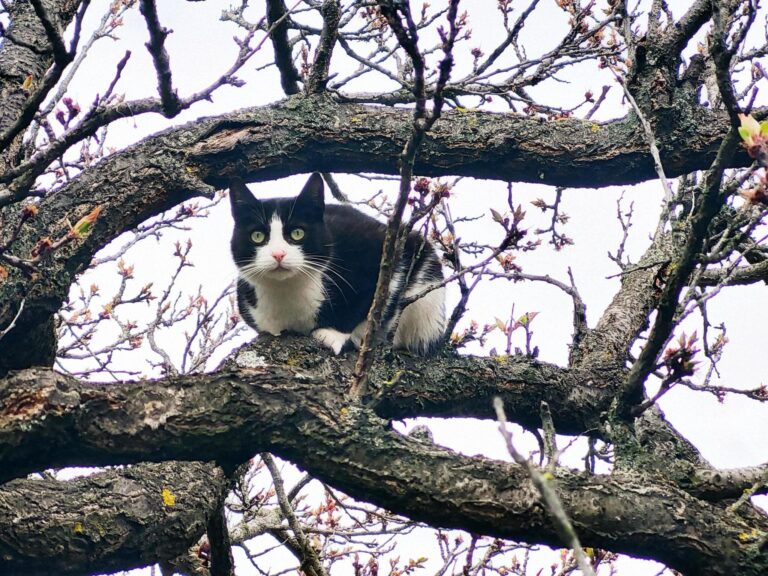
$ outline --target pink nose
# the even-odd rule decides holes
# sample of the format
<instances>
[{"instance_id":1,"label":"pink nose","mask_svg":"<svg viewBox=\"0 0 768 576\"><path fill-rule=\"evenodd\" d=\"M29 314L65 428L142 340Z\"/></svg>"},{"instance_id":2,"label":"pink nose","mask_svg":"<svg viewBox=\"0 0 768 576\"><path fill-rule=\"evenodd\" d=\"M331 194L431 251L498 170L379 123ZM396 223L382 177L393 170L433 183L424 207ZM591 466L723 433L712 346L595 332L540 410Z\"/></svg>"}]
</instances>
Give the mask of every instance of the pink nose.
<instances>
[{"instance_id":1,"label":"pink nose","mask_svg":"<svg viewBox=\"0 0 768 576\"><path fill-rule=\"evenodd\" d=\"M283 250L275 250L273 251L272 252L272 256L278 263L282 263L282 261L286 255L286 252Z\"/></svg>"}]
</instances>

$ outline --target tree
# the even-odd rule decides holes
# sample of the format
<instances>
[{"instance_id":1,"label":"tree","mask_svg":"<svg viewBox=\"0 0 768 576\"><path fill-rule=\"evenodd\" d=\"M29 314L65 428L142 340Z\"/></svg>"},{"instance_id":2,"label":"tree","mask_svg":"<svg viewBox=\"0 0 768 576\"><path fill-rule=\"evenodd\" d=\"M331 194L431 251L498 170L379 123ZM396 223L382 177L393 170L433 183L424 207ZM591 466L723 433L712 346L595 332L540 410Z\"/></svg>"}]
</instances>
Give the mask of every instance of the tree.
<instances>
[{"instance_id":1,"label":"tree","mask_svg":"<svg viewBox=\"0 0 768 576\"><path fill-rule=\"evenodd\" d=\"M767 466L718 470L666 420L656 401L675 386L766 401L765 388L714 384L711 376L728 338L707 320L707 304L733 286L766 282L766 255L761 229L766 203L764 110L755 107L766 48L756 40L756 2L695 0L673 15L666 3L655 0L644 6L557 1L565 33L540 54L523 44L523 30L545 7L499 1L495 7L502 38L492 49L472 47L471 22L456 2L410 9L408 2L268 1L226 10L223 18L240 28L234 63L204 89L185 97L175 88L166 30L153 0L139 1L157 82L157 96L133 100L120 95L120 78L133 56L127 51L90 105L67 95L93 42L115 34L136 9L132 0L112 1L89 41L80 36L92 8L87 1L6 0L2 4L0 155L0 436L0 558L4 573L94 573L160 563L190 572L188 551L207 531L211 562L210 573L230 573L229 537L223 513L226 494L247 480L243 466L257 453L270 451L356 499L430 525L532 543L590 548L654 559L687 575L768 574L768 517L749 497L765 493ZM237 320L197 296L185 307L149 286L112 303L162 301L144 329L122 323L112 349L91 350L92 326L110 318L112 307L86 317L99 286L68 296L99 250L128 230L136 241L200 214L189 205L149 220L192 198L213 196L233 179L264 181L308 171L399 175L399 194L385 210L391 233L382 262L397 258L399 232L431 212L423 227L439 244L461 299L450 326L460 320L477 279L553 282L573 299L573 334L567 366L537 360L536 347L483 357L446 353L425 360L366 345L359 356L333 357L304 338L260 338L213 371L202 370L216 347L232 339ZM597 323L590 327L577 286L524 272L514 257L538 247L524 228L524 211L512 201L489 216L504 240L492 246L452 234L447 175L590 189L659 179L666 194L651 243L637 263L618 250L621 284ZM507 419L540 434L548 468L464 456L392 430L389 421L420 416L496 418L492 398L501 398ZM177 125L116 152L104 144L108 128L123 118L154 114L171 119L226 87L242 87L249 60L270 50L286 99ZM161 378L147 380L109 370L112 352L148 344L163 359L155 332L188 319L195 328L184 355L196 359L179 371L167 356L158 363ZM287 526L284 538L307 574L322 574L330 560L313 549L290 507L296 494L282 494L272 457L264 455ZM536 87L555 86L563 73L585 66L602 71L608 83L599 96L591 92L564 106L546 101ZM591 448L586 471L558 466L555 434L587 437ZM453 330L452 347L498 332L530 335L531 313L496 325ZM118 466L72 483L27 475L65 466ZM62 358L76 350L98 364L80 378L53 368L57 350ZM568 245L557 200L535 204L553 218L548 235L556 249ZM620 118L593 121L612 89L625 102ZM124 288L134 273L116 251L112 259ZM700 340L681 324L696 311L704 328ZM374 76L386 86L374 93L359 90ZM176 245L178 271L185 267L189 247ZM107 386L83 378L107 374L119 381ZM598 473L593 462L608 453L611 469ZM194 18L200 4L176 5Z\"/></svg>"}]
</instances>

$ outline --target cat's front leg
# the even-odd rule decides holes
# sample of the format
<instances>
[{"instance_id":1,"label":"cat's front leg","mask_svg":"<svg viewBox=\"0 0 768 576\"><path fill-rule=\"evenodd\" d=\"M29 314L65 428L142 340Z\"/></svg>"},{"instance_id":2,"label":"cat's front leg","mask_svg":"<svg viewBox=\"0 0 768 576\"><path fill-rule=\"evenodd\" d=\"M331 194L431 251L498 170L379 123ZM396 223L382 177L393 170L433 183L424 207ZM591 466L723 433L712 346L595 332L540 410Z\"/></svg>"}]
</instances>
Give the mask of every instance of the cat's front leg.
<instances>
[{"instance_id":1,"label":"cat's front leg","mask_svg":"<svg viewBox=\"0 0 768 576\"><path fill-rule=\"evenodd\" d=\"M346 344L349 342L350 334L346 333L343 333L331 328L320 328L312 331L312 336L321 343L332 350L335 355L339 355L344 349Z\"/></svg>"}]
</instances>

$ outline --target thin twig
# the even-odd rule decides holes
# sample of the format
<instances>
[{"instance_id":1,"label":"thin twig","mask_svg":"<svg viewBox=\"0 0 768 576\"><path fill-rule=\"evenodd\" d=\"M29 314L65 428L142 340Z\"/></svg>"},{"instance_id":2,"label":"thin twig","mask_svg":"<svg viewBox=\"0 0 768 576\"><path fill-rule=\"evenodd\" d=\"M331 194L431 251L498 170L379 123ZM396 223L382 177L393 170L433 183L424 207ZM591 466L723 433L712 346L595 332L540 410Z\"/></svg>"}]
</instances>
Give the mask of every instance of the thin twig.
<instances>
[{"instance_id":1,"label":"thin twig","mask_svg":"<svg viewBox=\"0 0 768 576\"><path fill-rule=\"evenodd\" d=\"M451 0L448 12L449 32L443 44L444 56L440 64L440 72L435 91L432 114L427 115L424 77L425 65L423 56L419 50L417 28L411 16L409 4L394 4L389 1L381 1L379 5L382 13L387 19L400 44L410 57L414 67L414 93L416 100L411 133L399 157L400 175L400 186L397 200L386 229L379 274L372 304L366 320L366 328L353 374L350 392L352 397L360 399L367 392L367 372L372 362L372 349L380 327L389 292L389 286L410 230L401 226L403 214L411 188L411 182L416 153L426 133L440 116L443 103L442 91L449 78L453 63L452 49L458 30L456 17L459 0ZM401 20L400 13L406 21L407 31Z\"/></svg>"},{"instance_id":2,"label":"thin twig","mask_svg":"<svg viewBox=\"0 0 768 576\"><path fill-rule=\"evenodd\" d=\"M290 500L286 494L281 474L271 454L265 452L260 454L272 477L276 495L282 514L286 518L295 538L298 542L302 550L302 569L310 571L315 576L328 576L316 552L307 539L302 528L297 519Z\"/></svg>"},{"instance_id":3,"label":"thin twig","mask_svg":"<svg viewBox=\"0 0 768 576\"><path fill-rule=\"evenodd\" d=\"M585 576L596 576L593 568L580 543L577 535L554 487L554 479L546 478L532 462L517 451L513 444L511 434L507 428L507 421L501 398L495 397L493 403L499 425L499 429L505 441L508 452L515 462L523 468L540 494L541 498L552 518L561 537L567 546L573 550L579 566Z\"/></svg>"}]
</instances>

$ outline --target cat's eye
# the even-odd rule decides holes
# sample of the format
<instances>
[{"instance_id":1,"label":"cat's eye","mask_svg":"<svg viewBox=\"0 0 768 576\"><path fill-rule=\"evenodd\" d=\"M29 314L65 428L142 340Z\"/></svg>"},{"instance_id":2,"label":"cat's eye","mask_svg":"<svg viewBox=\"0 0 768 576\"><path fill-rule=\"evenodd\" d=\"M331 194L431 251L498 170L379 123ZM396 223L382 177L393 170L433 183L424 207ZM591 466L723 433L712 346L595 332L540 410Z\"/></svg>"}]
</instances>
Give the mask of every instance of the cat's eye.
<instances>
[{"instance_id":1,"label":"cat's eye","mask_svg":"<svg viewBox=\"0 0 768 576\"><path fill-rule=\"evenodd\" d=\"M254 243L258 244L262 244L266 239L266 235L264 232L260 231L254 231L251 235L251 239Z\"/></svg>"},{"instance_id":2,"label":"cat's eye","mask_svg":"<svg viewBox=\"0 0 768 576\"><path fill-rule=\"evenodd\" d=\"M290 235L291 239L295 241L299 241L303 239L305 235L305 233L303 229L300 228L296 228L291 231Z\"/></svg>"}]
</instances>

